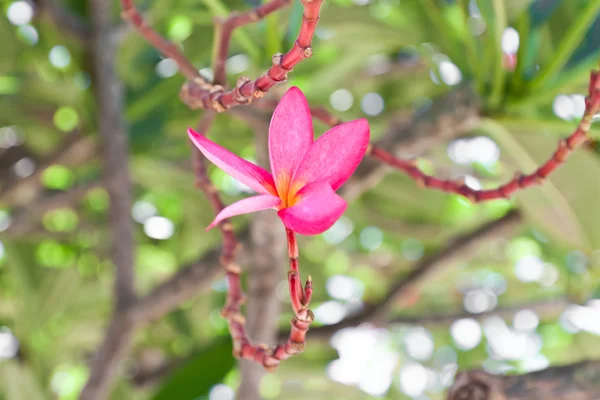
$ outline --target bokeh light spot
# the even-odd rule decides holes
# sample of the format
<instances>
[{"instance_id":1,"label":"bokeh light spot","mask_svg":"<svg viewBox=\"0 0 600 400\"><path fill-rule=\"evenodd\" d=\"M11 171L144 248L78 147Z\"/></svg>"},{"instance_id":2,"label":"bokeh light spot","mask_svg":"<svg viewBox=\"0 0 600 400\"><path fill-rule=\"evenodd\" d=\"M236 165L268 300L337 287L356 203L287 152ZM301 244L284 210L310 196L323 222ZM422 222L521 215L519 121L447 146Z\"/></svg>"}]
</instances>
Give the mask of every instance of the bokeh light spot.
<instances>
[{"instance_id":1,"label":"bokeh light spot","mask_svg":"<svg viewBox=\"0 0 600 400\"><path fill-rule=\"evenodd\" d=\"M45 187L51 189L60 190L64 190L68 188L73 184L74 180L74 175L72 171L66 167L61 165L52 165L45 170L42 175L42 181Z\"/></svg>"},{"instance_id":2,"label":"bokeh light spot","mask_svg":"<svg viewBox=\"0 0 600 400\"><path fill-rule=\"evenodd\" d=\"M29 2L25 1L15 1L10 4L7 9L6 14L9 21L14 25L21 25L28 24L32 20L33 16L33 7Z\"/></svg>"},{"instance_id":3,"label":"bokeh light spot","mask_svg":"<svg viewBox=\"0 0 600 400\"><path fill-rule=\"evenodd\" d=\"M49 53L49 60L51 64L55 67L59 69L63 69L69 66L71 62L71 55L69 51L66 47L61 45L57 45L52 48Z\"/></svg>"},{"instance_id":4,"label":"bokeh light spot","mask_svg":"<svg viewBox=\"0 0 600 400\"><path fill-rule=\"evenodd\" d=\"M78 126L79 122L79 116L77 112L72 107L64 106L58 109L55 113L53 119L54 125L60 130L64 132L69 132L73 130Z\"/></svg>"}]
</instances>

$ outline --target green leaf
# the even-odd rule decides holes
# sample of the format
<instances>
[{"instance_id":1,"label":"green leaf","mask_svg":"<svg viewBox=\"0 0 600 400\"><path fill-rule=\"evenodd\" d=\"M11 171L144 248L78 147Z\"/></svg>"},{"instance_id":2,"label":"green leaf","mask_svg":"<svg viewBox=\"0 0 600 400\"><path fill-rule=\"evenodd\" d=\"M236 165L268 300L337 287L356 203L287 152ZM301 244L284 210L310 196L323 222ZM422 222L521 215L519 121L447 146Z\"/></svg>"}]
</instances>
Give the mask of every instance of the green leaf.
<instances>
[{"instance_id":1,"label":"green leaf","mask_svg":"<svg viewBox=\"0 0 600 400\"><path fill-rule=\"evenodd\" d=\"M576 19L570 23L570 28L560 42L550 63L545 66L531 84L531 89L535 90L546 85L550 81L554 79L567 63L576 49L582 41L592 23L593 23L600 9L600 0L591 0L586 5L579 13Z\"/></svg>"},{"instance_id":2,"label":"green leaf","mask_svg":"<svg viewBox=\"0 0 600 400\"><path fill-rule=\"evenodd\" d=\"M492 90L489 101L492 108L498 107L502 100L505 88L505 70L503 66L503 51L501 47L501 41L507 22L504 0L493 0L494 30L494 34L492 37L494 52L494 62L493 60L494 72Z\"/></svg>"},{"instance_id":3,"label":"green leaf","mask_svg":"<svg viewBox=\"0 0 600 400\"><path fill-rule=\"evenodd\" d=\"M300 29L302 21L303 9L302 3L298 1L294 1L292 5L291 11L288 20L287 45L291 47L293 45L297 35Z\"/></svg>"},{"instance_id":4,"label":"green leaf","mask_svg":"<svg viewBox=\"0 0 600 400\"><path fill-rule=\"evenodd\" d=\"M478 54L479 46L479 42L475 36L471 32L468 28L469 17L468 12L467 0L459 0L460 6L456 4L448 9L456 10L452 12L460 14L462 24L465 28L465 32L462 36L462 40L466 48L467 67L471 70L472 77L477 85L478 91L482 94L484 85L484 79L482 69L481 57Z\"/></svg>"},{"instance_id":5,"label":"green leaf","mask_svg":"<svg viewBox=\"0 0 600 400\"><path fill-rule=\"evenodd\" d=\"M600 161L593 154L580 149L573 154L566 163L553 172L548 179L539 186L520 191L516 197L519 204L527 217L535 224L556 240L566 245L584 250L592 250L600 247L600 219L597 209L597 200L600 195L600 181L596 178L600 173ZM497 123L487 120L482 125L513 160L517 168L526 173L530 173L548 160L556 149L558 139L523 130L511 133Z\"/></svg>"},{"instance_id":6,"label":"green leaf","mask_svg":"<svg viewBox=\"0 0 600 400\"><path fill-rule=\"evenodd\" d=\"M233 31L232 37L250 56L253 60L257 61L260 60L261 52L259 48L251 37L244 28L240 28ZM225 3L220 0L204 0L204 4L215 16L224 17L230 14L230 11Z\"/></svg>"},{"instance_id":7,"label":"green leaf","mask_svg":"<svg viewBox=\"0 0 600 400\"><path fill-rule=\"evenodd\" d=\"M273 13L265 19L266 28L265 37L265 49L268 56L264 58L269 60L269 56L281 52L282 48L282 33L280 30L280 19L278 13ZM268 1L269 0L264 0L263 4Z\"/></svg>"},{"instance_id":8,"label":"green leaf","mask_svg":"<svg viewBox=\"0 0 600 400\"><path fill-rule=\"evenodd\" d=\"M511 84L514 91L518 92L522 90L524 85L525 74L529 71L532 66L537 47L531 45L536 41L531 37L535 35L539 36L537 31L532 31L530 17L527 13L524 13L517 19L516 28L519 34L520 44L517 54L517 64Z\"/></svg>"},{"instance_id":9,"label":"green leaf","mask_svg":"<svg viewBox=\"0 0 600 400\"><path fill-rule=\"evenodd\" d=\"M235 363L232 354L231 339L223 337L219 339L209 347L199 353L175 371L165 382L162 386L152 398L152 400L170 400L175 399L188 400L192 400L202 396L206 396L212 386L220 382L233 367Z\"/></svg>"}]
</instances>

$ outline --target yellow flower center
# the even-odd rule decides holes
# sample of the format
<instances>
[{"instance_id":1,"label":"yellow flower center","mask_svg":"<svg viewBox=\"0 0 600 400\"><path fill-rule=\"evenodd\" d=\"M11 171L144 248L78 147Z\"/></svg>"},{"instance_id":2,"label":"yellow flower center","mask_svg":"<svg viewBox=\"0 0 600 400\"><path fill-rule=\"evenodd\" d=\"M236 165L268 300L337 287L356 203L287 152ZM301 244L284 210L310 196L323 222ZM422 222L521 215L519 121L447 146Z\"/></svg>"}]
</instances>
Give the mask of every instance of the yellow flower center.
<instances>
[{"instance_id":1,"label":"yellow flower center","mask_svg":"<svg viewBox=\"0 0 600 400\"><path fill-rule=\"evenodd\" d=\"M277 182L282 189L282 190L275 194L283 201L279 207L281 209L291 207L299 202L302 197L296 194L306 185L306 182L296 180L290 185L290 178L289 174L281 174L276 178Z\"/></svg>"}]
</instances>

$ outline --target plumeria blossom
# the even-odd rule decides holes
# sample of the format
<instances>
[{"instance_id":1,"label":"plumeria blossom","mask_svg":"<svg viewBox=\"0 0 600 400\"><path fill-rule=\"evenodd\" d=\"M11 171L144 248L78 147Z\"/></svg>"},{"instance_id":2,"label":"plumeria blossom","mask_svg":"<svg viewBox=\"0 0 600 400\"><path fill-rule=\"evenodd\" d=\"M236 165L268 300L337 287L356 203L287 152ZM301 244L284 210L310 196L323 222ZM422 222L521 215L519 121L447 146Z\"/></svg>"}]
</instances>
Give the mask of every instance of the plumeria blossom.
<instances>
[{"instance_id":1,"label":"plumeria blossom","mask_svg":"<svg viewBox=\"0 0 600 400\"><path fill-rule=\"evenodd\" d=\"M335 193L353 173L366 153L370 136L368 123L364 118L335 126L314 142L311 113L306 98L298 88L292 87L284 96L274 111L269 128L269 150L271 173L261 167L241 158L192 130L187 130L191 140L210 161L231 176L255 191L259 195L241 200L223 209L209 226L207 231L224 219L237 215L275 208L285 227L300 234L315 235L326 231L343 214L347 206L347 202Z\"/></svg>"}]
</instances>

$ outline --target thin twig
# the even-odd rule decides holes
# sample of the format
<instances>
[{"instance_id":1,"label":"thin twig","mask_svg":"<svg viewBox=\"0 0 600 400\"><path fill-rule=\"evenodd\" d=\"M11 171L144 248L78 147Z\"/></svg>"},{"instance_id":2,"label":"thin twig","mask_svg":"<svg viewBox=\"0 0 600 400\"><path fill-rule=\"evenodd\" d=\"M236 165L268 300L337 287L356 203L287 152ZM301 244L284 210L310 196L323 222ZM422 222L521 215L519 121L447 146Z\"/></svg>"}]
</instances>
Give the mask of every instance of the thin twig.
<instances>
[{"instance_id":1,"label":"thin twig","mask_svg":"<svg viewBox=\"0 0 600 400\"><path fill-rule=\"evenodd\" d=\"M209 83L179 49L176 45L159 35L149 26L135 7L132 0L121 0L124 18L128 20L146 40L164 55L173 59L178 65L182 73L189 81L182 87L180 95L183 102L193 109L203 108L220 112L241 104L249 104L255 98L262 98L274 85L286 81L288 73L301 61L312 56L311 44L315 29L319 19L320 9L323 0L300 0L304 7L301 27L293 47L285 54L278 53L273 56L273 63L266 73L255 80L243 77L238 80L234 89L227 91L221 86L225 79L224 66L228 51L231 33L235 28L257 21L289 4L291 0L273 0L252 10L239 14L235 13L222 21L217 21L216 43L215 56L213 63L215 71L215 83Z\"/></svg>"},{"instance_id":2,"label":"thin twig","mask_svg":"<svg viewBox=\"0 0 600 400\"><path fill-rule=\"evenodd\" d=\"M226 62L228 55L231 40L231 36L234 30L242 26L262 20L270 14L279 10L291 4L292 0L272 0L255 8L244 12L232 12L225 18L215 18L215 40L214 49L215 55L213 58L213 76L214 74L213 84L218 85L225 85L226 75Z\"/></svg>"},{"instance_id":3,"label":"thin twig","mask_svg":"<svg viewBox=\"0 0 600 400\"><path fill-rule=\"evenodd\" d=\"M7 204L20 203L23 201L19 193L25 186L32 185L39 186L39 180L44 171L49 167L58 162L74 149L83 139L79 131L75 131L69 134L53 152L39 161L38 166L34 173L24 178L16 178L4 183L0 195L0 202Z\"/></svg>"},{"instance_id":4,"label":"thin twig","mask_svg":"<svg viewBox=\"0 0 600 400\"><path fill-rule=\"evenodd\" d=\"M38 198L34 201L15 210L12 215L10 225L5 233L15 236L21 236L27 234L34 226L39 217L49 211L61 207L71 206L81 199L87 193L91 190L104 186L104 181L100 180L75 186L66 191L59 192L43 196Z\"/></svg>"},{"instance_id":5,"label":"thin twig","mask_svg":"<svg viewBox=\"0 0 600 400\"><path fill-rule=\"evenodd\" d=\"M187 79L196 81L200 84L208 84L208 81L201 75L196 67L186 57L175 44L167 40L154 31L146 22L134 5L134 0L121 0L122 12L122 17L130 22L136 29L148 42L165 56L174 60L182 73Z\"/></svg>"}]
</instances>

